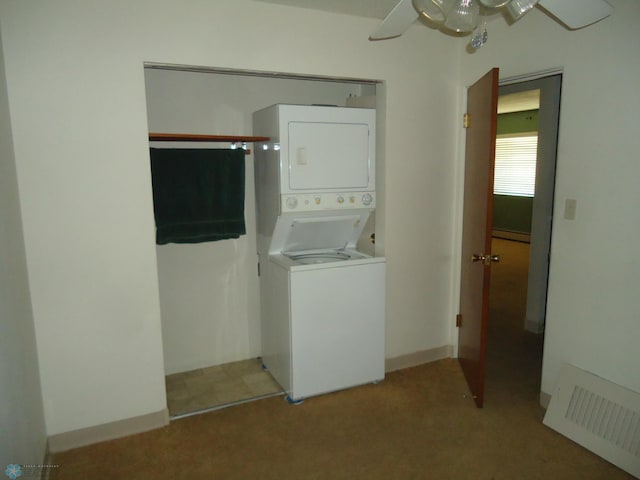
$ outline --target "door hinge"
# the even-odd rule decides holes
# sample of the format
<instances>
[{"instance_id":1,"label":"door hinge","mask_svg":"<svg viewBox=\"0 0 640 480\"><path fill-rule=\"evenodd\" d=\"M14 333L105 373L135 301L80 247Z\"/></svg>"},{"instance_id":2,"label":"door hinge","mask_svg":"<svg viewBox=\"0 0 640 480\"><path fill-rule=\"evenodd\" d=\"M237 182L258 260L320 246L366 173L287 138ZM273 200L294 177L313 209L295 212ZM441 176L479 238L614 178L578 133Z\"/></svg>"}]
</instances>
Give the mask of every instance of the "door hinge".
<instances>
[{"instance_id":1,"label":"door hinge","mask_svg":"<svg viewBox=\"0 0 640 480\"><path fill-rule=\"evenodd\" d=\"M456 327L461 327L462 325L462 316L461 314L457 314L456 317Z\"/></svg>"},{"instance_id":2,"label":"door hinge","mask_svg":"<svg viewBox=\"0 0 640 480\"><path fill-rule=\"evenodd\" d=\"M463 127L465 128L469 128L470 124L470 114L466 113L463 116Z\"/></svg>"}]
</instances>

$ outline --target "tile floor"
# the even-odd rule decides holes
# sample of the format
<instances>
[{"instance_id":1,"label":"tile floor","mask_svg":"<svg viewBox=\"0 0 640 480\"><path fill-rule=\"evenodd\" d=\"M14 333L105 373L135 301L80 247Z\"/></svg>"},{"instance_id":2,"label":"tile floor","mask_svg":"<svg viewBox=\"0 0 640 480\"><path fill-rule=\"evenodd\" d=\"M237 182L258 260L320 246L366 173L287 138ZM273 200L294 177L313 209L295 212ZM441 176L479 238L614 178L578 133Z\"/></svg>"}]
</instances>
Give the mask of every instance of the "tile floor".
<instances>
[{"instance_id":1,"label":"tile floor","mask_svg":"<svg viewBox=\"0 0 640 480\"><path fill-rule=\"evenodd\" d=\"M253 398L280 394L282 390L269 374L263 370L260 359L249 359L170 375L166 377L167 399L170 416L173 417L248 400Z\"/></svg>"}]
</instances>

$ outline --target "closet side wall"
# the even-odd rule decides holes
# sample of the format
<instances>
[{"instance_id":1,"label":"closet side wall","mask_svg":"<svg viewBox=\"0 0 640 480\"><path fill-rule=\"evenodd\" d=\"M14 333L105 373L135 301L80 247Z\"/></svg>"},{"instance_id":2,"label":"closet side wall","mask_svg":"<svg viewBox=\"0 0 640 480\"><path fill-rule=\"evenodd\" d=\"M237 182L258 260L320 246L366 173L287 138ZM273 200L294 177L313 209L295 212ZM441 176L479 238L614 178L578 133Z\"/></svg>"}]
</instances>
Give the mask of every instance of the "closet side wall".
<instances>
[{"instance_id":1,"label":"closet side wall","mask_svg":"<svg viewBox=\"0 0 640 480\"><path fill-rule=\"evenodd\" d=\"M247 234L236 239L196 244L169 244L156 247L158 268L165 368L165 373L170 374L259 356L261 340L256 243L253 155L246 155L246 172L245 218ZM154 132L247 135L252 133L251 112L276 103L310 104L314 103L344 105L350 95L360 95L361 85L355 84L153 69L147 68L145 75L149 130ZM182 144L153 142L153 147L228 148L230 144Z\"/></svg>"}]
</instances>

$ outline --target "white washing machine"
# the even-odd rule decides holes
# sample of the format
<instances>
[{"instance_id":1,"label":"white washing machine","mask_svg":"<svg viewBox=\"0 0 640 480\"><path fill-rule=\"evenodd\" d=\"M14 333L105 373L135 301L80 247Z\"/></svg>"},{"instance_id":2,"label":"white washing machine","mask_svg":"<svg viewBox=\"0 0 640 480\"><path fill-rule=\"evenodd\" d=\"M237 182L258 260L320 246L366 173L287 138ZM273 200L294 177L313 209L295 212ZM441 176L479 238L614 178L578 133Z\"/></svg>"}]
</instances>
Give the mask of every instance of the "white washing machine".
<instances>
[{"instance_id":1,"label":"white washing machine","mask_svg":"<svg viewBox=\"0 0 640 480\"><path fill-rule=\"evenodd\" d=\"M356 243L375 205L375 110L351 108L277 105L254 113L254 135L269 136L272 142L256 146L255 155L258 246L260 277L263 363L293 402L315 395L382 380L384 376L385 288L386 258L370 256L356 250Z\"/></svg>"},{"instance_id":2,"label":"white washing machine","mask_svg":"<svg viewBox=\"0 0 640 480\"><path fill-rule=\"evenodd\" d=\"M369 212L351 212L335 217L289 217L279 222L277 229L282 242L281 252L269 255L267 262L261 262L262 326L263 363L286 392L290 401L298 401L307 397L384 379L385 287L385 258L371 257L355 250L355 243Z\"/></svg>"}]
</instances>

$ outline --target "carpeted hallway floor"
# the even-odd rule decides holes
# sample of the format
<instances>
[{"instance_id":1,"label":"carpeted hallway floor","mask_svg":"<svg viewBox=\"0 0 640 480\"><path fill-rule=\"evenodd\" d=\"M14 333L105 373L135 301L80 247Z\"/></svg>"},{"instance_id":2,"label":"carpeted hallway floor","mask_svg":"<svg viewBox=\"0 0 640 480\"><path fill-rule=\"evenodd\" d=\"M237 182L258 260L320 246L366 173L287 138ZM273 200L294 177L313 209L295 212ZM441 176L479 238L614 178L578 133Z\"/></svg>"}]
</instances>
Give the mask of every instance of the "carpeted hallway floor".
<instances>
[{"instance_id":1,"label":"carpeted hallway floor","mask_svg":"<svg viewBox=\"0 0 640 480\"><path fill-rule=\"evenodd\" d=\"M274 397L175 421L165 428L58 454L51 461L60 467L52 471L51 478L68 480L131 479L409 479L502 480L523 479L628 479L632 477L541 424L543 410L538 404L538 397L542 337L525 333L522 328L523 306L517 302L527 291L517 280L524 266L517 256L526 244L514 245L510 243L493 248L502 254L502 263L494 269L485 408L477 409L470 397L456 359L448 359L388 374L384 382L312 398L297 406L288 405L281 397Z\"/></svg>"}]
</instances>

